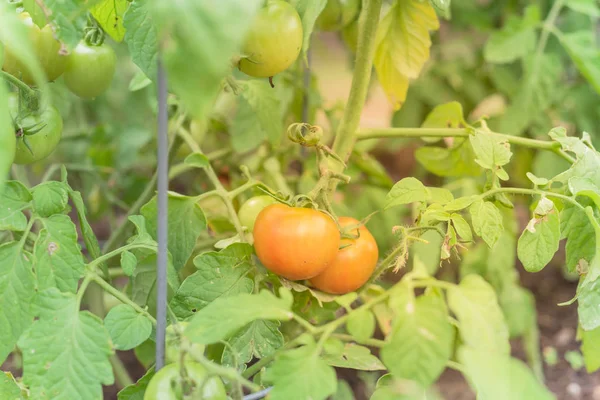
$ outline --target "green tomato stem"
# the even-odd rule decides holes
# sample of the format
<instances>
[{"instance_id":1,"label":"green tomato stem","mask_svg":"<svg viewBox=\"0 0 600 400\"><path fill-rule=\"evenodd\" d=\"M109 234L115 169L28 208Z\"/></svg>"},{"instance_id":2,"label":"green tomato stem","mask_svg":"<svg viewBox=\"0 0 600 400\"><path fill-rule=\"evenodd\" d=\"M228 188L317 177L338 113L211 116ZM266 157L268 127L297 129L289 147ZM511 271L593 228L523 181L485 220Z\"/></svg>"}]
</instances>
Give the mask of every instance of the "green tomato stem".
<instances>
[{"instance_id":1,"label":"green tomato stem","mask_svg":"<svg viewBox=\"0 0 600 400\"><path fill-rule=\"evenodd\" d=\"M367 95L373 66L373 62L376 48L376 39L379 22L382 0L364 0L359 22L359 27L356 57L351 88L346 107L338 128L332 150L343 160L348 160L353 148L360 119ZM334 171L339 173L343 171L342 163L334 162ZM332 180L329 187L331 193L337 185L337 180Z\"/></svg>"},{"instance_id":2,"label":"green tomato stem","mask_svg":"<svg viewBox=\"0 0 600 400\"><path fill-rule=\"evenodd\" d=\"M402 137L403 138L421 138L426 137L430 138L459 137L468 138L471 134L470 129L464 128L375 128L373 129L360 129L357 133L357 140L363 140ZM538 140L500 133L493 132L490 134L500 137L510 143L526 147L551 151L565 159L571 163L577 161L562 150L559 142Z\"/></svg>"},{"instance_id":3,"label":"green tomato stem","mask_svg":"<svg viewBox=\"0 0 600 400\"><path fill-rule=\"evenodd\" d=\"M21 90L28 93L26 94L30 97L36 96L35 95L35 91L25 83L20 80L12 75L4 71L0 71L0 76L8 82L19 88Z\"/></svg>"}]
</instances>

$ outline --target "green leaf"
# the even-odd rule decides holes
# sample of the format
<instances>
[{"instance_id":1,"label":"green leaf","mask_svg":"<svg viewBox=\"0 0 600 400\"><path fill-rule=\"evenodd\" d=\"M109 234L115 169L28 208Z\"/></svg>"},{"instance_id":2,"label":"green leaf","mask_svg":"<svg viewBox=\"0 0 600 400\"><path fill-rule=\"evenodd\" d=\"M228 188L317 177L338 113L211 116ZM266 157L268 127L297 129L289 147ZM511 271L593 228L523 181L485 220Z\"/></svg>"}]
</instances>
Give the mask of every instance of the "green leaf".
<instances>
[{"instance_id":1,"label":"green leaf","mask_svg":"<svg viewBox=\"0 0 600 400\"><path fill-rule=\"evenodd\" d=\"M170 305L176 315L181 319L187 319L217 299L243 293L251 293L254 287L254 281L247 276L253 267L251 263L252 248L246 244L234 244L218 252L208 252L200 255L193 260L198 271L186 278L171 301Z\"/></svg>"},{"instance_id":2,"label":"green leaf","mask_svg":"<svg viewBox=\"0 0 600 400\"><path fill-rule=\"evenodd\" d=\"M129 4L128 0L101 0L92 7L90 11L103 30L116 42L120 42L124 39L125 33L125 29L123 25L123 17L128 8Z\"/></svg>"},{"instance_id":3,"label":"green leaf","mask_svg":"<svg viewBox=\"0 0 600 400\"><path fill-rule=\"evenodd\" d=\"M358 310L350 313L347 320L346 324L346 328L349 334L353 336L358 342L365 341L371 338L375 331L375 318L371 311L365 310Z\"/></svg>"},{"instance_id":4,"label":"green leaf","mask_svg":"<svg viewBox=\"0 0 600 400\"><path fill-rule=\"evenodd\" d=\"M510 16L506 23L501 30L492 32L484 48L484 57L488 62L495 63L509 63L532 53L535 48L536 42L536 34L535 30L536 26L540 21L540 11L537 5L526 7L523 18Z\"/></svg>"},{"instance_id":5,"label":"green leaf","mask_svg":"<svg viewBox=\"0 0 600 400\"><path fill-rule=\"evenodd\" d=\"M336 393L331 397L331 400L355 400L353 388L345 381L343 380L338 380Z\"/></svg>"},{"instance_id":6,"label":"green leaf","mask_svg":"<svg viewBox=\"0 0 600 400\"><path fill-rule=\"evenodd\" d=\"M30 325L33 321L33 315L30 307L35 293L35 277L33 273L33 255L23 250L17 242L11 242L0 245L0 320L5 322L0 325L0 363L4 362L9 353L13 351L14 346L21 335Z\"/></svg>"},{"instance_id":7,"label":"green leaf","mask_svg":"<svg viewBox=\"0 0 600 400\"><path fill-rule=\"evenodd\" d=\"M209 162L208 157L201 153L194 153L190 155L185 158L184 162L185 164L196 168L204 168L210 166Z\"/></svg>"},{"instance_id":8,"label":"green leaf","mask_svg":"<svg viewBox=\"0 0 600 400\"><path fill-rule=\"evenodd\" d=\"M0 158L0 195L3 193L4 186L14 159L14 152L13 150L16 144L16 137L14 133L14 129L8 107L8 91L6 86L4 83L0 83L0 139L3 144L2 155ZM2 209L0 207L0 231L2 228ZM1 7L0 9L0 13L4 11Z\"/></svg>"},{"instance_id":9,"label":"green leaf","mask_svg":"<svg viewBox=\"0 0 600 400\"><path fill-rule=\"evenodd\" d=\"M432 391L424 388L416 382L403 379L396 379L390 374L385 374L377 382L375 391L369 400L443 400L432 387Z\"/></svg>"},{"instance_id":10,"label":"green leaf","mask_svg":"<svg viewBox=\"0 0 600 400\"><path fill-rule=\"evenodd\" d=\"M494 289L481 277L477 275L467 275L458 286L448 291L448 305L459 320L459 329L463 342L472 348L491 353L509 354L510 348L508 340L509 336L502 312L498 304Z\"/></svg>"},{"instance_id":11,"label":"green leaf","mask_svg":"<svg viewBox=\"0 0 600 400\"><path fill-rule=\"evenodd\" d=\"M117 350L129 350L139 345L149 338L152 332L152 323L146 316L139 313L129 305L125 304L120 304L110 310L104 319L104 324Z\"/></svg>"},{"instance_id":12,"label":"green leaf","mask_svg":"<svg viewBox=\"0 0 600 400\"><path fill-rule=\"evenodd\" d=\"M525 72L523 83L504 114L498 124L497 130L503 132L508 132L515 135L521 135L532 123L535 119L553 103L563 98L563 92L556 89L561 87L559 84L562 73L563 64L557 56L549 53L545 53L538 57L534 55L527 57L524 64Z\"/></svg>"},{"instance_id":13,"label":"green leaf","mask_svg":"<svg viewBox=\"0 0 600 400\"><path fill-rule=\"evenodd\" d=\"M225 346L222 356L222 364L230 366L239 366L249 362L253 357L262 358L270 355L283 346L284 342L283 336L279 330L279 321L270 321L258 320L252 322L233 335L228 341L229 346Z\"/></svg>"},{"instance_id":14,"label":"green leaf","mask_svg":"<svg viewBox=\"0 0 600 400\"><path fill-rule=\"evenodd\" d=\"M302 52L306 63L308 63L307 54L311 41L311 36L317 19L327 4L327 0L292 0L292 3L301 17L303 30L303 41Z\"/></svg>"},{"instance_id":15,"label":"green leaf","mask_svg":"<svg viewBox=\"0 0 600 400\"><path fill-rule=\"evenodd\" d=\"M517 254L525 269L530 272L537 272L544 268L551 260L559 247L560 237L560 222L558 212L554 211L546 215L533 218L529 223L518 240Z\"/></svg>"},{"instance_id":16,"label":"green leaf","mask_svg":"<svg viewBox=\"0 0 600 400\"><path fill-rule=\"evenodd\" d=\"M596 0L569 0L565 2L565 6L573 10L587 15L596 18L600 17L600 10L598 7Z\"/></svg>"},{"instance_id":17,"label":"green leaf","mask_svg":"<svg viewBox=\"0 0 600 400\"><path fill-rule=\"evenodd\" d=\"M600 327L600 310L598 306L600 303L600 280L587 282L583 281L578 288L578 298L577 296L578 304L578 316L581 327L585 330L590 331Z\"/></svg>"},{"instance_id":18,"label":"green leaf","mask_svg":"<svg viewBox=\"0 0 600 400\"><path fill-rule=\"evenodd\" d=\"M385 209L400 205L407 204L414 202L424 202L428 200L430 196L428 189L417 179L412 177L408 177L402 179L393 186L386 198L386 204Z\"/></svg>"},{"instance_id":19,"label":"green leaf","mask_svg":"<svg viewBox=\"0 0 600 400\"><path fill-rule=\"evenodd\" d=\"M68 49L74 49L77 45L83 36L83 28L84 24L80 23L85 21L83 17L85 11L85 5L76 0L44 0L44 5L49 10L48 14L50 21L55 27L54 31L58 39L66 45Z\"/></svg>"},{"instance_id":20,"label":"green leaf","mask_svg":"<svg viewBox=\"0 0 600 400\"><path fill-rule=\"evenodd\" d=\"M374 63L378 79L394 108L398 109L404 103L408 87L408 80L417 78L423 66L428 59L431 42L429 31L439 29L439 23L433 7L428 3L415 0L405 0L407 1L394 2L380 21L377 33Z\"/></svg>"},{"instance_id":21,"label":"green leaf","mask_svg":"<svg viewBox=\"0 0 600 400\"><path fill-rule=\"evenodd\" d=\"M150 381L155 373L154 368L150 368L136 383L131 385L127 386L118 392L118 400L143 400L146 389Z\"/></svg>"},{"instance_id":22,"label":"green leaf","mask_svg":"<svg viewBox=\"0 0 600 400\"><path fill-rule=\"evenodd\" d=\"M590 331L581 330L581 339L582 341L581 350L583 354L586 368L588 373L592 373L599 369L600 369L600 327Z\"/></svg>"},{"instance_id":23,"label":"green leaf","mask_svg":"<svg viewBox=\"0 0 600 400\"><path fill-rule=\"evenodd\" d=\"M492 400L523 399L549 400L555 398L550 391L541 384L534 376L529 368L521 361L511 357L507 354L494 353L479 349L474 349L463 345L458 352L458 358L464 365L468 380L480 399Z\"/></svg>"},{"instance_id":24,"label":"green leaf","mask_svg":"<svg viewBox=\"0 0 600 400\"><path fill-rule=\"evenodd\" d=\"M28 207L32 200L32 196L28 189L21 183L17 181L7 181L0 191L0 231L4 230L17 231L24 231L27 226L27 219L22 210Z\"/></svg>"},{"instance_id":25,"label":"green leaf","mask_svg":"<svg viewBox=\"0 0 600 400\"><path fill-rule=\"evenodd\" d=\"M25 400L29 397L26 391L20 388L11 372L0 371L0 398L11 400Z\"/></svg>"},{"instance_id":26,"label":"green leaf","mask_svg":"<svg viewBox=\"0 0 600 400\"><path fill-rule=\"evenodd\" d=\"M125 252L121 253L121 258L120 263L123 270L125 274L126 275L131 277L133 274L137 265L137 259L134 254L128 251L123 251Z\"/></svg>"},{"instance_id":27,"label":"green leaf","mask_svg":"<svg viewBox=\"0 0 600 400\"><path fill-rule=\"evenodd\" d=\"M529 172L527 172L526 175L527 177L534 185L539 186L543 186L547 185L549 181L545 178L535 176L533 173Z\"/></svg>"},{"instance_id":28,"label":"green leaf","mask_svg":"<svg viewBox=\"0 0 600 400\"><path fill-rule=\"evenodd\" d=\"M34 249L34 253L37 261L35 266L38 280L38 289L43 290L47 288L55 287L64 292L76 293L79 279L84 275L85 263L79 246L76 227L68 216L58 214L42 220L43 228L39 233Z\"/></svg>"},{"instance_id":29,"label":"green leaf","mask_svg":"<svg viewBox=\"0 0 600 400\"><path fill-rule=\"evenodd\" d=\"M453 213L450 218L455 229L457 234L464 240L469 242L474 240L473 239L471 228L466 220L459 214Z\"/></svg>"},{"instance_id":30,"label":"green leaf","mask_svg":"<svg viewBox=\"0 0 600 400\"><path fill-rule=\"evenodd\" d=\"M183 267L192 253L199 235L206 229L206 219L200 207L194 197L187 197L179 195L170 194L168 201L168 247L169 251L173 256L173 263L177 271ZM156 240L156 220L158 212L156 197L153 197L153 199L141 208L141 214L145 217L148 231Z\"/></svg>"},{"instance_id":31,"label":"green leaf","mask_svg":"<svg viewBox=\"0 0 600 400\"><path fill-rule=\"evenodd\" d=\"M565 248L566 252L566 262L567 268L570 272L574 272L581 261L591 262L595 254L595 248L596 238L594 229L584 211L572 204L566 203L560 214L560 225L561 238L566 238L567 240Z\"/></svg>"},{"instance_id":32,"label":"green leaf","mask_svg":"<svg viewBox=\"0 0 600 400\"><path fill-rule=\"evenodd\" d=\"M430 195L429 202L442 204L446 204L455 201L452 192L447 189L443 188L433 187L427 187Z\"/></svg>"},{"instance_id":33,"label":"green leaf","mask_svg":"<svg viewBox=\"0 0 600 400\"><path fill-rule=\"evenodd\" d=\"M100 319L87 311L79 311L79 302L74 294L59 292L55 287L39 293L35 302L37 319L30 328L19 340L19 346L23 352L23 382L31 388L31 398L45 400L102 399L102 385L111 385L114 381L112 369L109 359L111 354L110 339Z\"/></svg>"},{"instance_id":34,"label":"green leaf","mask_svg":"<svg viewBox=\"0 0 600 400\"><path fill-rule=\"evenodd\" d=\"M231 1L211 0L204 1L186 0L174 2L165 2L161 0L153 0L151 4L152 19L156 25L160 37L169 38L163 47L161 55L169 74L169 84L173 92L178 95L192 115L198 119L202 119L206 116L221 85L221 81L230 71L232 57L237 56L246 32L253 21L253 17L263 2L259 0Z\"/></svg>"},{"instance_id":35,"label":"green leaf","mask_svg":"<svg viewBox=\"0 0 600 400\"><path fill-rule=\"evenodd\" d=\"M396 317L392 330L391 336L387 338L386 344L381 350L381 358L389 370L395 377L415 381L425 387L431 385L443 371L452 354L455 332L448 320L448 313L446 305L442 297L434 292L417 297L408 295L395 304Z\"/></svg>"},{"instance_id":36,"label":"green leaf","mask_svg":"<svg viewBox=\"0 0 600 400\"><path fill-rule=\"evenodd\" d=\"M194 342L201 344L211 344L227 338L246 325L255 320L290 320L293 315L291 311L292 297L289 291L281 289L282 298L278 298L268 291L264 290L257 294L250 294L244 293L226 297L221 297L212 302L194 315L185 331L186 335Z\"/></svg>"},{"instance_id":37,"label":"green leaf","mask_svg":"<svg viewBox=\"0 0 600 400\"><path fill-rule=\"evenodd\" d=\"M475 161L475 155L469 141L465 139L456 139L450 148L431 146L422 147L416 150L415 156L417 160L426 170L439 176L447 177L470 176L477 176L481 175L482 169Z\"/></svg>"},{"instance_id":38,"label":"green leaf","mask_svg":"<svg viewBox=\"0 0 600 400\"><path fill-rule=\"evenodd\" d=\"M560 41L580 72L598 93L600 93L600 49L597 47L593 32L589 31L577 31L579 32L568 33L559 35Z\"/></svg>"},{"instance_id":39,"label":"green leaf","mask_svg":"<svg viewBox=\"0 0 600 400\"><path fill-rule=\"evenodd\" d=\"M85 215L85 206L81 194L76 191L71 190L69 192L72 202L75 207L79 221L79 224L85 245L88 253L94 259L100 257L101 253L98 241ZM108 268L104 262L99 266L108 277Z\"/></svg>"},{"instance_id":40,"label":"green leaf","mask_svg":"<svg viewBox=\"0 0 600 400\"><path fill-rule=\"evenodd\" d=\"M69 189L67 185L61 182L52 181L43 183L37 186L32 190L34 211L42 217L48 217L54 214L62 213L66 209L68 201L68 191Z\"/></svg>"},{"instance_id":41,"label":"green leaf","mask_svg":"<svg viewBox=\"0 0 600 400\"><path fill-rule=\"evenodd\" d=\"M157 74L156 68L158 57L158 36L154 22L148 8L148 2L145 0L133 0L123 17L124 28L126 29L124 39L128 46L129 52L133 61L143 72L149 79L154 80Z\"/></svg>"},{"instance_id":42,"label":"green leaf","mask_svg":"<svg viewBox=\"0 0 600 400\"><path fill-rule=\"evenodd\" d=\"M503 225L502 216L498 208L493 203L488 201L478 200L471 205L469 209L471 215L473 228L476 234L482 238L487 243L490 248L493 248L504 228Z\"/></svg>"},{"instance_id":43,"label":"green leaf","mask_svg":"<svg viewBox=\"0 0 600 400\"><path fill-rule=\"evenodd\" d=\"M532 324L537 324L536 317L535 299L532 293L528 290L519 286L515 283L510 283L503 287L499 294L499 302L506 320L511 339L525 334L530 328Z\"/></svg>"},{"instance_id":44,"label":"green leaf","mask_svg":"<svg viewBox=\"0 0 600 400\"><path fill-rule=\"evenodd\" d=\"M141 90L152 84L152 82L146 75L143 71L140 70L139 69L131 80L128 87L129 91L133 92Z\"/></svg>"},{"instance_id":45,"label":"green leaf","mask_svg":"<svg viewBox=\"0 0 600 400\"><path fill-rule=\"evenodd\" d=\"M328 365L339 368L346 368L367 371L372 371L385 370L386 368L377 357L371 354L370 350L366 347L352 343L348 343L343 346L340 353L323 355L322 358Z\"/></svg>"},{"instance_id":46,"label":"green leaf","mask_svg":"<svg viewBox=\"0 0 600 400\"><path fill-rule=\"evenodd\" d=\"M236 116L233 123L231 135L232 145L237 152L244 152L253 149L259 146L263 140L268 139L270 143L276 145L281 141L283 130L283 121L280 106L280 99L278 95L278 91L272 89L267 82L260 80L250 80L248 81L240 82L241 90Z\"/></svg>"},{"instance_id":47,"label":"green leaf","mask_svg":"<svg viewBox=\"0 0 600 400\"><path fill-rule=\"evenodd\" d=\"M464 118L462 105L458 102L454 101L448 103L442 104L435 107L427 116L421 127L424 128L461 128L467 125L467 124ZM430 142L438 142L441 138L432 138L422 137L423 141Z\"/></svg>"},{"instance_id":48,"label":"green leaf","mask_svg":"<svg viewBox=\"0 0 600 400\"><path fill-rule=\"evenodd\" d=\"M493 135L481 132L469 136L469 139L474 151L476 157L475 161L484 168L496 171L498 167L508 164L512 155L510 149L510 145L506 139Z\"/></svg>"},{"instance_id":49,"label":"green leaf","mask_svg":"<svg viewBox=\"0 0 600 400\"><path fill-rule=\"evenodd\" d=\"M337 380L335 370L319 357L316 345L310 344L283 353L278 357L270 368L266 370L265 380L274 384L274 389L269 393L270 400L291 400L324 399L336 392Z\"/></svg>"}]
</instances>

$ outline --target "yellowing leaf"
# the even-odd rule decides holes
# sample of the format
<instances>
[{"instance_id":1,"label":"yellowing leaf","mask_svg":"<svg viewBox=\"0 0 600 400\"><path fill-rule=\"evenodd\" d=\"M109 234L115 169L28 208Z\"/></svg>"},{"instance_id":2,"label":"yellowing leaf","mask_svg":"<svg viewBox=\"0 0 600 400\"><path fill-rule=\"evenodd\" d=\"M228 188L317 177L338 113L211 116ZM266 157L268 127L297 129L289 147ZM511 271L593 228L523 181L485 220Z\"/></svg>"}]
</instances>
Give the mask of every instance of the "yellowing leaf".
<instances>
[{"instance_id":1,"label":"yellowing leaf","mask_svg":"<svg viewBox=\"0 0 600 400\"><path fill-rule=\"evenodd\" d=\"M393 104L395 108L399 108L405 100L408 87L408 78L414 79L418 77L424 64L428 60L431 43L429 31L439 29L439 23L434 8L427 2L421 2L417 0L404 0L395 2L381 21L377 36L377 47L374 62L379 80L389 99Z\"/></svg>"},{"instance_id":2,"label":"yellowing leaf","mask_svg":"<svg viewBox=\"0 0 600 400\"><path fill-rule=\"evenodd\" d=\"M91 9L91 13L108 35L117 42L121 42L123 40L125 33L125 29L123 25L123 16L129 5L128 0L105 0L98 3Z\"/></svg>"}]
</instances>

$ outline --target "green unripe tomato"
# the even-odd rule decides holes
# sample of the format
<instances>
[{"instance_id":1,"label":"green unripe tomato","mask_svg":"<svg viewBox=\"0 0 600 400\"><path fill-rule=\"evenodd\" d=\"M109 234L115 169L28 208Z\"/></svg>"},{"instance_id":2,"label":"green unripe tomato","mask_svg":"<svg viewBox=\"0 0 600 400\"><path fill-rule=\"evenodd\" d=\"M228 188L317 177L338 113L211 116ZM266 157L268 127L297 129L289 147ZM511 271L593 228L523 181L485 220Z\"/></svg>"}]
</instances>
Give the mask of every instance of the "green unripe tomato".
<instances>
[{"instance_id":1,"label":"green unripe tomato","mask_svg":"<svg viewBox=\"0 0 600 400\"><path fill-rule=\"evenodd\" d=\"M239 69L247 75L255 77L271 77L285 70L295 62L301 50L303 41L303 31L301 19L294 7L288 3L280 0L268 0L266 6L259 11L247 35L243 51L244 56L239 63Z\"/></svg>"},{"instance_id":2,"label":"green unripe tomato","mask_svg":"<svg viewBox=\"0 0 600 400\"><path fill-rule=\"evenodd\" d=\"M28 30L30 39L36 56L49 81L53 81L64 73L67 61L67 57L60 54L61 44L54 38L54 34L50 25L45 25L42 30L35 24L29 14L25 12L18 15ZM24 82L30 85L35 84L34 79L29 70L16 56L7 49L4 49L3 70L20 79Z\"/></svg>"},{"instance_id":3,"label":"green unripe tomato","mask_svg":"<svg viewBox=\"0 0 600 400\"><path fill-rule=\"evenodd\" d=\"M71 92L82 98L89 99L94 98L106 91L110 85L114 76L116 68L116 56L114 50L106 44L98 46L91 46L82 42L78 44L69 57L64 75L64 82Z\"/></svg>"},{"instance_id":4,"label":"green unripe tomato","mask_svg":"<svg viewBox=\"0 0 600 400\"><path fill-rule=\"evenodd\" d=\"M30 164L48 157L55 149L60 141L62 135L63 123L62 119L58 111L55 107L49 106L46 109L38 113L31 113L19 120L19 124L24 127L38 127L40 131L31 135L25 135L19 131L14 132L17 140L14 163L19 164ZM17 117L18 111L18 97L13 94L9 96L9 111L13 119Z\"/></svg>"},{"instance_id":5,"label":"green unripe tomato","mask_svg":"<svg viewBox=\"0 0 600 400\"><path fill-rule=\"evenodd\" d=\"M316 24L319 29L325 31L338 31L346 26L357 18L360 10L361 4L361 0L327 0L327 4L317 19Z\"/></svg>"},{"instance_id":6,"label":"green unripe tomato","mask_svg":"<svg viewBox=\"0 0 600 400\"><path fill-rule=\"evenodd\" d=\"M270 196L266 195L262 195L260 196L252 197L242 204L240 208L238 213L240 221L242 225L248 228L249 232L253 231L255 222L258 215L262 210L268 206L277 202L277 201Z\"/></svg>"},{"instance_id":7,"label":"green unripe tomato","mask_svg":"<svg viewBox=\"0 0 600 400\"><path fill-rule=\"evenodd\" d=\"M184 365L186 379L182 377L181 365L177 363L169 364L159 370L152 378L146 389L144 396L144 400L180 400L183 398L209 400L227 400L227 395L223 383L218 377L208 377L207 371L201 364L194 362L186 362Z\"/></svg>"}]
</instances>

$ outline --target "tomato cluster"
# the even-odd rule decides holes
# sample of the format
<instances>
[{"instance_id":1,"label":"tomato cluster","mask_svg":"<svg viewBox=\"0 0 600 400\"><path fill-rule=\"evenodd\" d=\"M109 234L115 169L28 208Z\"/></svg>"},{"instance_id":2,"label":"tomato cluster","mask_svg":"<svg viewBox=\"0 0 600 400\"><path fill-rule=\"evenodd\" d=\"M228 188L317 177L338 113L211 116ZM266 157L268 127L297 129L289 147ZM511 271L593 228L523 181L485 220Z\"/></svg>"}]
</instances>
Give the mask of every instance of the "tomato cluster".
<instances>
[{"instance_id":1,"label":"tomato cluster","mask_svg":"<svg viewBox=\"0 0 600 400\"><path fill-rule=\"evenodd\" d=\"M258 214L254 223L253 235L256 254L263 265L272 272L290 280L310 280L311 285L323 291L335 294L342 294L354 291L366 283L373 272L378 260L378 249L375 239L364 225L349 234L357 236L351 239L341 239L337 225L329 215L313 209L293 207L281 204L273 204L265 207ZM358 221L352 218L343 217L338 221L342 227L357 225Z\"/></svg>"},{"instance_id":2,"label":"tomato cluster","mask_svg":"<svg viewBox=\"0 0 600 400\"><path fill-rule=\"evenodd\" d=\"M116 56L112 48L105 44L94 46L81 42L69 56L61 53L61 43L55 39L51 25L46 25L42 28L35 24L32 18L26 11L18 15L27 28L35 53L48 81L54 81L63 74L65 83L71 92L83 98L93 98L105 92L112 81L116 67ZM18 57L6 48L4 51L2 69L30 85L34 85L34 79L26 65L21 62Z\"/></svg>"}]
</instances>

